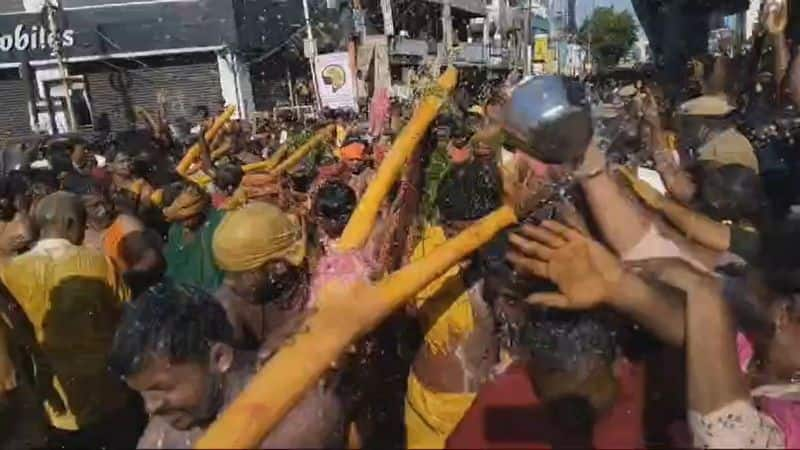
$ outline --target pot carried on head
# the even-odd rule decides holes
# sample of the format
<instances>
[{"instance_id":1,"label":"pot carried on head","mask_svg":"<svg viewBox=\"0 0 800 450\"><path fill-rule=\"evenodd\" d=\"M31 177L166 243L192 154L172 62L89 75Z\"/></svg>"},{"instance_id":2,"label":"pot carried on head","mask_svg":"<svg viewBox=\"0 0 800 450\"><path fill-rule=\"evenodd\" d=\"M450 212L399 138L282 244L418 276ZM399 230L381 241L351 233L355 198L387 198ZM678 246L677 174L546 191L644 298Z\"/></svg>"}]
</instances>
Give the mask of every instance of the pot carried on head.
<instances>
[{"instance_id":1,"label":"pot carried on head","mask_svg":"<svg viewBox=\"0 0 800 450\"><path fill-rule=\"evenodd\" d=\"M593 136L593 129L589 104L583 85L577 81L558 76L539 76L524 81L513 90L503 109L501 117L501 125L506 135L507 143L537 159L550 164L560 164L580 160Z\"/></svg>"}]
</instances>

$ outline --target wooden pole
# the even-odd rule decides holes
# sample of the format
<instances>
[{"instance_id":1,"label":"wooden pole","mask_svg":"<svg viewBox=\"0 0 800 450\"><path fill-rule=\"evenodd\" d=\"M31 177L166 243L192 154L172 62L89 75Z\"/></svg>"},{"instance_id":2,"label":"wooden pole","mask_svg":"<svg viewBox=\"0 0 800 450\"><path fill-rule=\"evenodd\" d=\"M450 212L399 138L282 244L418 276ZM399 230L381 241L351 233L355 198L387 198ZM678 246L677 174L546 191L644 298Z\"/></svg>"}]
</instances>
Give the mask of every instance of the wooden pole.
<instances>
[{"instance_id":1,"label":"wooden pole","mask_svg":"<svg viewBox=\"0 0 800 450\"><path fill-rule=\"evenodd\" d=\"M317 311L307 322L307 331L297 335L292 343L283 347L253 378L244 390L215 421L194 446L199 449L257 448L269 433L302 398L308 389L314 386L331 366L358 339L375 328L394 311L468 255L487 243L499 232L518 221L513 208L505 206L479 221L417 262L407 265L375 285L361 284L342 286L334 281L322 291ZM345 296L340 293L342 289L349 291Z\"/></svg>"},{"instance_id":2,"label":"wooden pole","mask_svg":"<svg viewBox=\"0 0 800 450\"><path fill-rule=\"evenodd\" d=\"M380 166L374 180L369 185L347 225L339 242L339 249L344 251L358 249L364 245L374 226L379 209L394 184L402 174L403 169L413 152L424 136L433 121L437 116L447 97L455 87L458 79L458 71L451 66L438 80L439 90L425 97L417 108L412 118L402 131L396 140Z\"/></svg>"}]
</instances>

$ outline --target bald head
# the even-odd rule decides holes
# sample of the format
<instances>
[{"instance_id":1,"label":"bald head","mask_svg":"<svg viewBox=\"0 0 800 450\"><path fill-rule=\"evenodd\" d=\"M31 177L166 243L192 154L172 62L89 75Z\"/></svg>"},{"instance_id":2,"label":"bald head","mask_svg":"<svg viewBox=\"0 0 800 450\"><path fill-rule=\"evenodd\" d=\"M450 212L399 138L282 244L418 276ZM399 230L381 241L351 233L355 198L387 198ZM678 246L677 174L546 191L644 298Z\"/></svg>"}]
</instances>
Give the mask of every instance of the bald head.
<instances>
[{"instance_id":1,"label":"bald head","mask_svg":"<svg viewBox=\"0 0 800 450\"><path fill-rule=\"evenodd\" d=\"M39 230L41 239L55 238L66 239L78 246L83 242L86 224L86 210L79 196L63 191L59 191L45 197L39 201L34 212L34 221Z\"/></svg>"}]
</instances>

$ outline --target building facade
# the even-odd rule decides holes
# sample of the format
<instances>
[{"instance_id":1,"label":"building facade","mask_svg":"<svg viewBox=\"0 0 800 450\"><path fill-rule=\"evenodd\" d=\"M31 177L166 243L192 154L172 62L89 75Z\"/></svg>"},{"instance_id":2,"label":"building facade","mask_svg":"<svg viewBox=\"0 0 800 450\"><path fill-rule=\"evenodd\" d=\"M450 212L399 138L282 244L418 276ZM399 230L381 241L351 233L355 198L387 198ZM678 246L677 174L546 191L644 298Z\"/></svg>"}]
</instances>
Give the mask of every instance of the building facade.
<instances>
[{"instance_id":1,"label":"building facade","mask_svg":"<svg viewBox=\"0 0 800 450\"><path fill-rule=\"evenodd\" d=\"M301 3L296 1L254 0L63 0L53 22L42 11L44 0L3 0L0 4L0 93L6 101L0 113L0 136L22 137L34 134L100 129L125 130L136 126L136 108L156 109L160 97L165 102L169 118L193 120L203 111L216 112L224 104L237 106L239 116L248 117L262 101L254 95L254 84L259 84L261 72L252 70L272 49L281 48L285 40L304 26ZM62 65L57 64L60 44ZM255 90L266 97L269 92Z\"/></svg>"}]
</instances>

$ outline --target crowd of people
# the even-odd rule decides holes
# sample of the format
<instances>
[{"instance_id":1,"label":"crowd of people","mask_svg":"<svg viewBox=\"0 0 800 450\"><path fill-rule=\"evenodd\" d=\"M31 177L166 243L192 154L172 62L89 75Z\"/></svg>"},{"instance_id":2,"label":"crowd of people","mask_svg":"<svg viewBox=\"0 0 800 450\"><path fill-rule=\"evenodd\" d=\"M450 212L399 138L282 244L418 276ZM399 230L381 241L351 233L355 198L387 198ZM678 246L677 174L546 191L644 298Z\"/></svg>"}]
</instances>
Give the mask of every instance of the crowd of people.
<instances>
[{"instance_id":1,"label":"crowd of people","mask_svg":"<svg viewBox=\"0 0 800 450\"><path fill-rule=\"evenodd\" d=\"M514 207L520 224L500 231L411 297L384 322L354 343L263 437L261 448L649 448L800 448L800 258L792 246L800 236L797 142L795 130L761 126L800 108L800 54L773 17L765 17L773 51L752 85L742 81L729 57L696 61L676 104L657 80L647 79L593 93L597 134L577 154L561 161L505 129L517 87L531 81L514 79L471 96L463 85L432 125L411 114L417 105L393 104L385 91L375 95L367 116L332 114L314 121L277 120L254 126L231 118L233 109L206 112L193 130L186 121L169 122L167 111L141 112L141 130L94 142L75 136L49 139L36 146L3 150L0 194L0 443L9 448L192 448L256 375L307 330L310 318L336 301L366 305L377 300L353 294L384 291L347 288L374 284L399 269L422 261L505 205ZM400 149L397 142L416 144L379 206L365 244L350 249L339 246L358 208L368 208L383 165ZM427 129L425 136L402 135L405 124ZM552 131L580 136L581 129Z\"/></svg>"}]
</instances>

